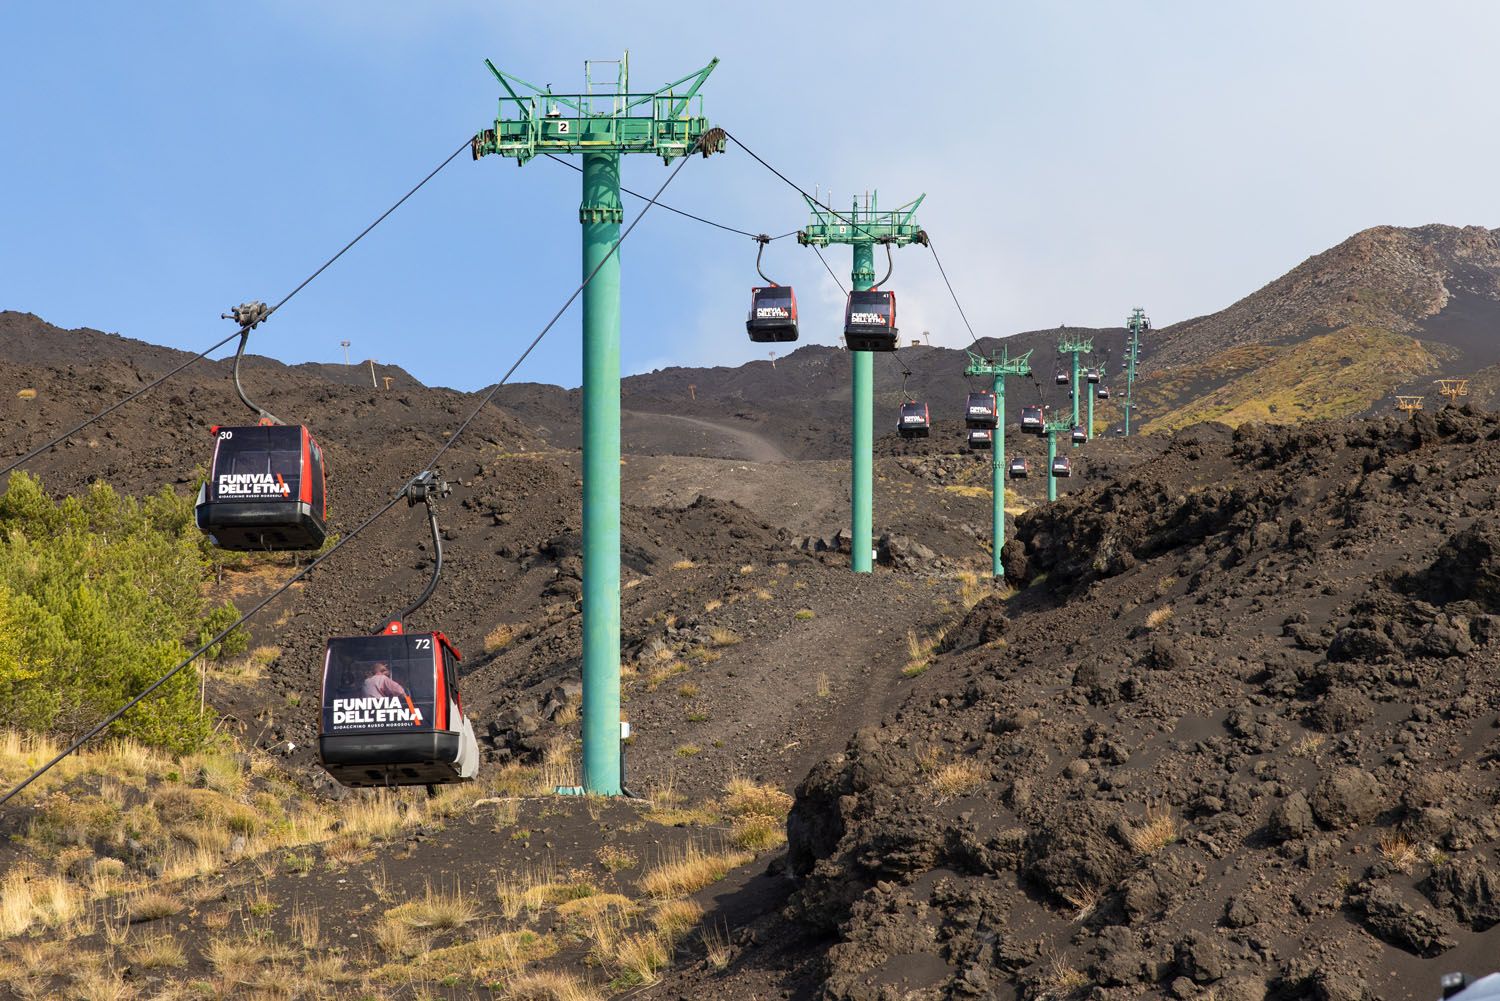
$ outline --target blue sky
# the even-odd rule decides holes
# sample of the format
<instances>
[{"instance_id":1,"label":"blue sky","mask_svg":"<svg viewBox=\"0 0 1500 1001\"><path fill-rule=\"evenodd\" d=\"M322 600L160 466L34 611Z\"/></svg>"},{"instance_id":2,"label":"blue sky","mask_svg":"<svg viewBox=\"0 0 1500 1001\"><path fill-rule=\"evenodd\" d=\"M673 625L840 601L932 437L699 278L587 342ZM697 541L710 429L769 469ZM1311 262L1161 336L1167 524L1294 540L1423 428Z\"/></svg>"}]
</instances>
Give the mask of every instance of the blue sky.
<instances>
[{"instance_id":1,"label":"blue sky","mask_svg":"<svg viewBox=\"0 0 1500 1001\"><path fill-rule=\"evenodd\" d=\"M1500 88L1500 7L1473 2L1096 2L687 5L268 0L213 4L164 2L0 4L0 307L194 350L230 332L218 314L242 299L280 297L493 115L498 90L482 59L561 92L581 88L583 60L631 53L633 89L649 89L721 57L704 90L708 114L802 184L833 191L839 208L854 193L877 187L885 206L927 193L920 216L981 335L1057 324L1113 325L1139 304L1161 325L1219 308L1370 224L1495 224L1493 166L1500 157L1493 101ZM256 334L253 350L289 361L340 361L339 340L352 340L354 357L402 365L427 382L472 390L495 379L579 280L578 175L555 162L470 161L466 153ZM633 373L671 364L734 364L765 355L742 332L755 244L677 217L652 213L624 246L624 368ZM739 228L784 233L807 218L797 195L733 146L727 156L689 162L664 200ZM959 347L968 339L925 249L900 250L894 275L904 330ZM768 251L768 273L798 288L805 341L837 343L842 299L812 252L787 239ZM516 377L575 386L580 372L576 306ZM667 175L660 161L639 155L626 159L625 184L650 191ZM847 248L829 257L846 274Z\"/></svg>"}]
</instances>

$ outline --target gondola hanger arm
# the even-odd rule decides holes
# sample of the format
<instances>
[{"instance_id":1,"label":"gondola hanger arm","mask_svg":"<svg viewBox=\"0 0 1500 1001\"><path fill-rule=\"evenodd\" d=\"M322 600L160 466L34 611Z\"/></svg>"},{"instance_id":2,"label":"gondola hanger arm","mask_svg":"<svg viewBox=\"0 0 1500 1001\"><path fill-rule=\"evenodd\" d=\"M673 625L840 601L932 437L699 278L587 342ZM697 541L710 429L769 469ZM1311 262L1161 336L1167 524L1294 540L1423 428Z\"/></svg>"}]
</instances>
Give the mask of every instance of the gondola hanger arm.
<instances>
[{"instance_id":1,"label":"gondola hanger arm","mask_svg":"<svg viewBox=\"0 0 1500 1001\"><path fill-rule=\"evenodd\" d=\"M442 539L437 518L436 500L451 493L451 486L433 470L425 470L407 482L397 496L404 496L410 508L420 503L426 505L434 555L434 563L431 578L423 591L413 603L388 619L380 632L386 634L404 634L404 619L425 604L434 592L441 576L443 564Z\"/></svg>"},{"instance_id":2,"label":"gondola hanger arm","mask_svg":"<svg viewBox=\"0 0 1500 1001\"><path fill-rule=\"evenodd\" d=\"M281 425L284 421L252 401L247 395L242 385L240 375L242 361L251 331L269 317L271 311L264 302L253 300L232 308L229 313L221 314L221 318L233 319L240 326L239 341L233 364L233 381L237 394L241 400L256 416L260 425Z\"/></svg>"}]
</instances>

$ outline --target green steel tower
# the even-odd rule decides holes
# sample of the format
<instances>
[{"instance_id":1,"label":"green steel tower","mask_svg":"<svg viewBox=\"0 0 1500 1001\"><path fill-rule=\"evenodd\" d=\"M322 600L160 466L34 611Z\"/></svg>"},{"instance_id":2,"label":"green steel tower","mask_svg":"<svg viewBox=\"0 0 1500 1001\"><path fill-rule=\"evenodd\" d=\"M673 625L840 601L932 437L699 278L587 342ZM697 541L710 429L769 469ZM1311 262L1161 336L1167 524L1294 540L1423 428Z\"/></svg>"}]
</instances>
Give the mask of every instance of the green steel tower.
<instances>
[{"instance_id":1,"label":"green steel tower","mask_svg":"<svg viewBox=\"0 0 1500 1001\"><path fill-rule=\"evenodd\" d=\"M1073 335L1065 334L1059 339L1058 354L1072 354L1071 390L1073 426L1078 426L1080 421L1080 354L1092 354L1093 346L1091 337L1086 338ZM1091 421L1087 436L1092 437Z\"/></svg>"},{"instance_id":2,"label":"green steel tower","mask_svg":"<svg viewBox=\"0 0 1500 1001\"><path fill-rule=\"evenodd\" d=\"M866 290L875 286L874 245L883 243L888 250L915 242L925 244L927 238L913 218L925 195L894 210L878 210L878 195L868 195L862 209L856 196L850 213L838 213L811 198L805 198L813 215L808 225L798 233L799 243L806 246L852 245L853 254L851 281L853 290ZM852 370L851 417L851 547L852 569L860 574L873 571L873 352L851 351Z\"/></svg>"},{"instance_id":3,"label":"green steel tower","mask_svg":"<svg viewBox=\"0 0 1500 1001\"><path fill-rule=\"evenodd\" d=\"M1013 361L1008 358L1008 348L1002 347L998 356L993 355L988 359L971 351L967 352L970 361L964 372L967 377L990 376L996 400L996 414L997 420L992 451L992 577L1003 579L1004 573L1001 552L1005 537L1005 377L1009 375L1026 376L1031 375L1030 350Z\"/></svg>"},{"instance_id":4,"label":"green steel tower","mask_svg":"<svg viewBox=\"0 0 1500 1001\"><path fill-rule=\"evenodd\" d=\"M1126 324L1130 338L1127 348L1127 377L1126 398L1124 410L1124 431L1126 436L1130 435L1133 412L1133 387L1139 350L1140 336L1151 329L1150 322L1141 308L1137 307L1133 311Z\"/></svg>"},{"instance_id":5,"label":"green steel tower","mask_svg":"<svg viewBox=\"0 0 1500 1001\"><path fill-rule=\"evenodd\" d=\"M486 64L504 89L494 125L473 137L473 158L495 153L523 165L538 155L582 155L582 274L585 281L582 309L583 403L583 785L558 791L616 796L622 793L620 689L620 258L617 249L623 215L620 188L621 154L647 153L668 162L693 152L722 152L724 135L708 127L697 93L719 60L653 92L630 92L628 53L620 60L585 62L585 92L577 94L554 94ZM595 88L594 65L612 66L614 79Z\"/></svg>"},{"instance_id":6,"label":"green steel tower","mask_svg":"<svg viewBox=\"0 0 1500 1001\"><path fill-rule=\"evenodd\" d=\"M1047 465L1048 487L1048 502L1057 500L1056 477L1053 472L1053 466L1056 455L1056 435L1060 432L1065 432L1070 434L1073 426L1064 419L1045 421L1043 428L1043 433L1046 437L1048 442Z\"/></svg>"}]
</instances>

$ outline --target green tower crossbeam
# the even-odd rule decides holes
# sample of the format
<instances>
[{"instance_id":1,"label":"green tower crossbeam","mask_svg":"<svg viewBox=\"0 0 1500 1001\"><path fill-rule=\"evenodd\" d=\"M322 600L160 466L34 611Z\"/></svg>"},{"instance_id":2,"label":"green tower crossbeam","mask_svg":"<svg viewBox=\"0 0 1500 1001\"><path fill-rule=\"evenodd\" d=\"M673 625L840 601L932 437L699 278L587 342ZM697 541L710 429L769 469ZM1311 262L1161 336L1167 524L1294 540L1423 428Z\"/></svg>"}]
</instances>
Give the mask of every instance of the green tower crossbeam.
<instances>
[{"instance_id":1,"label":"green tower crossbeam","mask_svg":"<svg viewBox=\"0 0 1500 1001\"><path fill-rule=\"evenodd\" d=\"M1077 424L1070 424L1066 419L1046 421L1043 426L1043 433L1046 437L1048 442L1047 466L1048 486L1048 502L1057 500L1056 478L1053 472L1053 464L1056 457L1056 448L1055 444L1057 433L1066 432L1070 434L1072 429Z\"/></svg>"},{"instance_id":2,"label":"green tower crossbeam","mask_svg":"<svg viewBox=\"0 0 1500 1001\"><path fill-rule=\"evenodd\" d=\"M812 214L811 222L797 234L799 243L805 246L851 245L853 254L851 282L854 291L867 290L875 284L874 246L902 247L914 242L926 245L926 235L915 222L915 214L925 195L894 210L879 210L878 195L868 196L862 209L856 197L852 210L841 214L804 195ZM851 565L855 573L871 573L873 562L873 352L858 351L852 354L851 431Z\"/></svg>"},{"instance_id":3,"label":"green tower crossbeam","mask_svg":"<svg viewBox=\"0 0 1500 1001\"><path fill-rule=\"evenodd\" d=\"M964 371L967 377L990 376L996 400L997 425L992 448L992 576L1002 580L1004 575L1001 552L1005 539L1005 381L1006 376L1031 376L1030 349L1014 360L1008 358L1008 348L1002 347L999 355L988 358L967 350L969 362Z\"/></svg>"},{"instance_id":4,"label":"green tower crossbeam","mask_svg":"<svg viewBox=\"0 0 1500 1001\"><path fill-rule=\"evenodd\" d=\"M1151 329L1150 321L1141 308L1135 307L1126 324L1130 337L1127 349L1127 376L1126 397L1124 411L1124 432L1126 436L1130 435L1133 413L1133 387L1140 343L1140 336Z\"/></svg>"},{"instance_id":5,"label":"green tower crossbeam","mask_svg":"<svg viewBox=\"0 0 1500 1001\"><path fill-rule=\"evenodd\" d=\"M559 788L558 792L617 796L623 792L620 686L620 260L617 248L623 216L620 188L620 155L645 152L669 161L692 152L722 152L725 136L707 125L697 93L719 60L652 92L630 92L628 53L620 61L603 61L616 68L612 85L595 85L590 61L585 63L585 93L556 95L486 63L505 91L492 127L477 133L470 144L475 159L492 154L510 158L521 165L541 154L582 155L582 275L587 282L582 299L583 411L583 650L582 681L583 785Z\"/></svg>"},{"instance_id":6,"label":"green tower crossbeam","mask_svg":"<svg viewBox=\"0 0 1500 1001\"><path fill-rule=\"evenodd\" d=\"M1059 339L1058 354L1072 354L1072 380L1071 385L1073 426L1078 426L1080 422L1080 392L1079 388L1080 366L1080 354L1092 354L1093 348L1092 337L1083 337L1065 334ZM1092 436L1091 426L1088 431L1088 437Z\"/></svg>"}]
</instances>

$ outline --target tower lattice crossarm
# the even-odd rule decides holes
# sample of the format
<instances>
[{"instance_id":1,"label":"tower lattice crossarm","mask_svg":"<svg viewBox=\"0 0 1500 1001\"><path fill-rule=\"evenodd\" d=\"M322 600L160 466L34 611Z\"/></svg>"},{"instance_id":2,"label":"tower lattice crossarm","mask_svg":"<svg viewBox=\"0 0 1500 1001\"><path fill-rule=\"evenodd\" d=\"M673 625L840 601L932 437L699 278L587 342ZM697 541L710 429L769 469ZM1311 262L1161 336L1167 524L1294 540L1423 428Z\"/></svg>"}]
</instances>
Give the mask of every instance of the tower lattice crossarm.
<instances>
[{"instance_id":1,"label":"tower lattice crossarm","mask_svg":"<svg viewBox=\"0 0 1500 1001\"><path fill-rule=\"evenodd\" d=\"M1397 395L1395 405L1397 410L1410 415L1415 413L1424 409L1424 398L1421 396L1409 395Z\"/></svg>"},{"instance_id":2,"label":"tower lattice crossarm","mask_svg":"<svg viewBox=\"0 0 1500 1001\"><path fill-rule=\"evenodd\" d=\"M925 194L895 209L883 210L878 207L878 192L868 196L865 205L861 207L857 195L849 212L838 212L813 199L804 197L811 212L810 222L797 234L799 245L818 247L880 243L898 247L915 243L926 245L926 236L916 221L915 213L925 198Z\"/></svg>"},{"instance_id":3,"label":"tower lattice crossarm","mask_svg":"<svg viewBox=\"0 0 1500 1001\"><path fill-rule=\"evenodd\" d=\"M969 377L988 376L1031 376L1030 358L1033 352L1031 349L1014 359L1008 358L1008 348L1001 348L999 355L988 358L974 352L966 350L969 362L965 369L965 375Z\"/></svg>"},{"instance_id":4,"label":"tower lattice crossarm","mask_svg":"<svg viewBox=\"0 0 1500 1001\"><path fill-rule=\"evenodd\" d=\"M470 144L474 159L493 154L511 158L521 165L541 154L561 155L596 152L651 153L666 161L695 152L723 152L726 139L721 130L711 128L702 112L702 98L697 92L720 61L716 58L700 69L651 92L629 91L629 53L620 60L608 62L619 67L613 86L596 90L590 63L586 63L585 93L557 94L496 68L488 59L485 63L507 93L499 98L499 110L492 126L477 133Z\"/></svg>"},{"instance_id":5,"label":"tower lattice crossarm","mask_svg":"<svg viewBox=\"0 0 1500 1001\"><path fill-rule=\"evenodd\" d=\"M1439 394L1447 398L1451 404L1456 404L1457 397L1467 397L1469 393L1469 378L1445 378L1436 380Z\"/></svg>"},{"instance_id":6,"label":"tower lattice crossarm","mask_svg":"<svg viewBox=\"0 0 1500 1001\"><path fill-rule=\"evenodd\" d=\"M1093 341L1092 336L1085 337L1071 334L1063 334L1059 341L1058 348L1059 354L1093 354Z\"/></svg>"}]
</instances>

